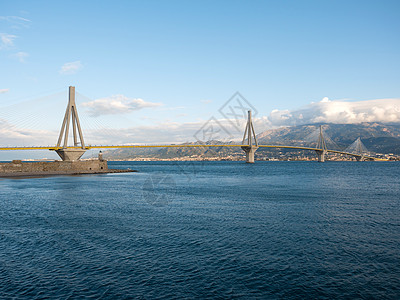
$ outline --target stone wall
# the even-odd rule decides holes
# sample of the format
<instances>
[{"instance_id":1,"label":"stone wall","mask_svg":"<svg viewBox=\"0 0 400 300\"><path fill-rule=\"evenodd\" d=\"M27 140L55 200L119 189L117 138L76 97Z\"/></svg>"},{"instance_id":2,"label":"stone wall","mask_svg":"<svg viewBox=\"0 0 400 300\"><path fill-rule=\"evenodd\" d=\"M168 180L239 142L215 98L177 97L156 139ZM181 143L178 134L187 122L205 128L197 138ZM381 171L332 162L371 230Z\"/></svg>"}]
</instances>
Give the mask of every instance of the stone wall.
<instances>
[{"instance_id":1,"label":"stone wall","mask_svg":"<svg viewBox=\"0 0 400 300\"><path fill-rule=\"evenodd\" d=\"M28 162L14 161L10 163L0 163L0 173L8 173L25 172L29 173L44 172L91 172L89 171L98 172L96 171L103 172L108 170L107 161L103 160L89 160L87 161L65 161L43 162Z\"/></svg>"}]
</instances>

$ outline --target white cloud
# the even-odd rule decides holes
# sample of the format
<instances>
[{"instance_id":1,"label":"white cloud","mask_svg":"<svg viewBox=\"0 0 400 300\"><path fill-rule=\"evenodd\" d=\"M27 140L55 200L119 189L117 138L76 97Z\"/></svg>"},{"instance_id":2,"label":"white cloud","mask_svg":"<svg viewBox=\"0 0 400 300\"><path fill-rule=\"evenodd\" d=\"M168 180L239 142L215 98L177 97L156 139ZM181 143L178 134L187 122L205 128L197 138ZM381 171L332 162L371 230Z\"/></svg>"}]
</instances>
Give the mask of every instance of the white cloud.
<instances>
[{"instance_id":1,"label":"white cloud","mask_svg":"<svg viewBox=\"0 0 400 300\"><path fill-rule=\"evenodd\" d=\"M87 140L87 144L91 144L104 145L109 144L113 145L134 144L157 144L180 143L188 142L205 141L209 139L213 139L227 141L234 139L240 139L242 136L242 132L237 132L236 128L227 120L214 120L211 124L207 121L191 122L184 123L169 121L164 121L153 125L132 127L131 128L117 129L106 131L101 129L97 130L86 131ZM209 127L205 128L204 125L212 125ZM212 131L206 130L212 127ZM223 129L219 126L223 125Z\"/></svg>"},{"instance_id":2,"label":"white cloud","mask_svg":"<svg viewBox=\"0 0 400 300\"><path fill-rule=\"evenodd\" d=\"M88 102L82 104L82 106L87 108L90 115L96 117L102 115L118 114L122 114L127 113L145 108L161 106L163 104L159 103L147 102L142 99L132 99L127 97L123 95L114 95L110 97L103 98Z\"/></svg>"},{"instance_id":3,"label":"white cloud","mask_svg":"<svg viewBox=\"0 0 400 300\"><path fill-rule=\"evenodd\" d=\"M3 119L0 119L0 138L2 146L30 146L37 145L35 146L45 145L43 146L55 144L57 133L52 131L44 130L37 130L33 129L19 128L14 125Z\"/></svg>"},{"instance_id":4,"label":"white cloud","mask_svg":"<svg viewBox=\"0 0 400 300\"><path fill-rule=\"evenodd\" d=\"M69 74L74 74L82 68L82 65L80 61L76 61L74 62L70 62L66 63L62 66L60 71L58 72L61 74L66 74L71 75Z\"/></svg>"},{"instance_id":5,"label":"white cloud","mask_svg":"<svg viewBox=\"0 0 400 300\"><path fill-rule=\"evenodd\" d=\"M205 104L209 104L213 102L212 100L201 100L201 103Z\"/></svg>"},{"instance_id":6,"label":"white cloud","mask_svg":"<svg viewBox=\"0 0 400 300\"><path fill-rule=\"evenodd\" d=\"M383 99L355 102L351 102L340 100L331 100L325 98L320 102L311 104L303 108L295 110L275 110L271 112L269 116L262 116L253 119L256 132L260 133L268 129L284 126L292 126L305 124L322 123L343 123L348 124L366 122L400 122L400 99ZM127 129L115 130L115 137L111 137L100 130L92 133L96 138L96 143L103 144L107 141L112 144L137 143L178 143L190 141L203 140L205 136L212 138L223 140L241 140L243 132L226 119L218 119L211 122L204 120L196 122L186 123L167 121L153 125L136 127ZM246 120L242 119L238 128L245 128Z\"/></svg>"},{"instance_id":7,"label":"white cloud","mask_svg":"<svg viewBox=\"0 0 400 300\"><path fill-rule=\"evenodd\" d=\"M218 139L223 141L232 140L241 140L246 122L244 119L240 120L239 131L228 119L220 119L211 121L203 120L185 123L173 121L149 122L147 126L128 127L121 129L108 128L107 130L100 129L96 126L91 127L88 118L87 125L82 125L86 144L109 145L136 144L159 144L193 142L197 140ZM308 124L321 122L336 123L385 122L400 122L400 99L382 99L354 102L339 100L330 100L311 104L301 109L293 110L274 110L267 116L258 117L253 119L256 134L275 127ZM52 131L17 128L0 120L0 137L3 145L43 145L54 144L58 136L58 128ZM148 107L154 107L162 104L147 102L141 99L130 99L122 95L118 95L84 103L80 108L86 108L91 115L96 116L107 114L122 114Z\"/></svg>"},{"instance_id":8,"label":"white cloud","mask_svg":"<svg viewBox=\"0 0 400 300\"><path fill-rule=\"evenodd\" d=\"M108 128L108 130L82 127L85 143L88 145L113 145L136 144L164 144L173 143L194 142L198 140L203 141L209 139L228 140L241 138L243 132L238 132L234 126L227 120L213 120L212 123L205 121L181 123L179 122L165 121L146 126L141 126L119 129ZM54 130L32 129L20 128L4 120L0 119L0 138L2 146L39 146L54 145L58 137L58 131ZM255 124L257 130L262 127ZM211 132L207 129L212 128Z\"/></svg>"},{"instance_id":9,"label":"white cloud","mask_svg":"<svg viewBox=\"0 0 400 300\"><path fill-rule=\"evenodd\" d=\"M14 46L14 41L16 37L17 36L5 33L0 33L0 50L5 49L6 49L10 48Z\"/></svg>"},{"instance_id":10,"label":"white cloud","mask_svg":"<svg viewBox=\"0 0 400 300\"><path fill-rule=\"evenodd\" d=\"M22 27L26 27L25 28L29 27L31 20L22 17L14 16L0 16L0 21L5 21L10 24L9 25L11 28L18 29Z\"/></svg>"},{"instance_id":11,"label":"white cloud","mask_svg":"<svg viewBox=\"0 0 400 300\"><path fill-rule=\"evenodd\" d=\"M9 92L9 89L0 89L0 94L6 93Z\"/></svg>"},{"instance_id":12,"label":"white cloud","mask_svg":"<svg viewBox=\"0 0 400 300\"><path fill-rule=\"evenodd\" d=\"M400 99L382 99L352 102L340 100L330 100L326 97L319 102L311 104L301 109L295 110L273 110L267 118L273 127L284 126L290 126L317 123L333 123L350 124L366 122L400 122Z\"/></svg>"},{"instance_id":13,"label":"white cloud","mask_svg":"<svg viewBox=\"0 0 400 300\"><path fill-rule=\"evenodd\" d=\"M24 63L26 58L29 57L29 54L25 52L19 52L17 53L16 53L12 55L13 57L18 59L21 63Z\"/></svg>"}]
</instances>

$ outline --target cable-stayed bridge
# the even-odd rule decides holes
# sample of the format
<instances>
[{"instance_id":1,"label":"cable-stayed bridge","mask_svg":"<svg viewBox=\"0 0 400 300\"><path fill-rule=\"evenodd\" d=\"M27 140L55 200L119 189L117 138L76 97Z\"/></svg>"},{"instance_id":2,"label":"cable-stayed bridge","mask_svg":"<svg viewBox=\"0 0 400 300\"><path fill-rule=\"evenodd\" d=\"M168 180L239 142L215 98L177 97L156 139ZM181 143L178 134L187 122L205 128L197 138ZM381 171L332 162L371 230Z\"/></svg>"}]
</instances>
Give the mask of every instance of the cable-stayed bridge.
<instances>
[{"instance_id":1,"label":"cable-stayed bridge","mask_svg":"<svg viewBox=\"0 0 400 300\"><path fill-rule=\"evenodd\" d=\"M328 145L333 142L329 138L325 136L321 125L318 132L311 135L316 135L318 141L315 147L287 145L263 145L258 143L252 119L251 111L248 112L248 117L244 133L243 139L241 144L181 144L132 145L95 145L85 144L83 132L78 114L75 98L75 87L69 86L69 98L62 125L57 142L54 146L44 146L0 147L0 150L48 150L57 152L63 161L70 161L79 160L82 155L88 150L93 149L139 148L196 148L200 147L204 148L215 147L232 147L241 148L246 154L246 162L250 163L254 163L254 155L258 148L273 148L299 150L315 151L319 162L324 162L327 153L332 153L346 155L355 157L357 161L368 160L384 160L372 156L364 146L359 138L351 145L343 151L339 150L329 149ZM73 144L69 144L70 129L72 130Z\"/></svg>"}]
</instances>

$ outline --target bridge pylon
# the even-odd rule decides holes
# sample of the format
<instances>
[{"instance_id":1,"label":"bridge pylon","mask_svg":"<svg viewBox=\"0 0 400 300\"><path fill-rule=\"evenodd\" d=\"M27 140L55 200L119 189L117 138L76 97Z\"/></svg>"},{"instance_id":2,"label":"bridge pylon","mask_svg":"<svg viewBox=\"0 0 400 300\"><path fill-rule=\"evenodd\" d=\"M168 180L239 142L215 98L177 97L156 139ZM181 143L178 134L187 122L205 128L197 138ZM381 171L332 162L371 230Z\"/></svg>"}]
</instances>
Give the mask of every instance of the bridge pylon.
<instances>
[{"instance_id":1,"label":"bridge pylon","mask_svg":"<svg viewBox=\"0 0 400 300\"><path fill-rule=\"evenodd\" d=\"M60 132L59 138L56 147L58 148L57 153L63 161L75 161L80 159L80 158L86 151L84 140L81 128L76 105L75 100L75 87L70 85L69 90L69 99L64 118ZM73 147L68 147L68 141L70 124L72 121L73 138L74 142Z\"/></svg>"},{"instance_id":2,"label":"bridge pylon","mask_svg":"<svg viewBox=\"0 0 400 300\"><path fill-rule=\"evenodd\" d=\"M318 157L318 162L325 162L325 156L327 152L327 148L324 136L323 134L322 125L320 125L320 132L318 140L317 149L319 150L315 150Z\"/></svg>"},{"instance_id":3,"label":"bridge pylon","mask_svg":"<svg viewBox=\"0 0 400 300\"><path fill-rule=\"evenodd\" d=\"M366 147L364 145L361 140L361 136L356 139L356 141L351 145L355 145L355 151L353 151L357 154L359 154L359 156L355 156L356 160L359 161L364 161L365 159L364 155L367 151Z\"/></svg>"},{"instance_id":4,"label":"bridge pylon","mask_svg":"<svg viewBox=\"0 0 400 300\"><path fill-rule=\"evenodd\" d=\"M241 148L245 151L246 155L246 163L254 163L254 155L255 151L259 148L252 120L252 114L250 109L248 112L248 120L246 126L242 143L243 146Z\"/></svg>"}]
</instances>

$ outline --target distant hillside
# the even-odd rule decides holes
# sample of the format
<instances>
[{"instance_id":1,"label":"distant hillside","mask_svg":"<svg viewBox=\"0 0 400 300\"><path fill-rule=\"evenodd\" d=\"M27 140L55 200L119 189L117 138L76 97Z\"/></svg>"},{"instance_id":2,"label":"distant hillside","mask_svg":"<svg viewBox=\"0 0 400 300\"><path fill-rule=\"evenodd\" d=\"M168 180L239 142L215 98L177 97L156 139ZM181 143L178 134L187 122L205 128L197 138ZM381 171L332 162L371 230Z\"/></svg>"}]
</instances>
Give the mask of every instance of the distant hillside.
<instances>
[{"instance_id":1,"label":"distant hillside","mask_svg":"<svg viewBox=\"0 0 400 300\"><path fill-rule=\"evenodd\" d=\"M368 150L377 153L392 153L400 156L400 124L394 124L390 125L379 123L364 123L360 124L314 124L280 128L265 131L257 135L259 144L293 145L294 146L316 146L318 135L319 126L322 125L324 133L327 139L328 148L340 150L343 150L360 137ZM243 156L243 151L239 148L231 148L227 147L213 148L201 147L199 148L169 148L129 149L119 149L105 152L105 157L109 159L118 159L151 158L168 159L182 157L194 157L206 159L217 157L226 157L230 156L239 158ZM273 155L281 151L286 153L295 152L288 150L260 149L255 153L259 155L267 153ZM219 144L219 141L210 141L206 143L190 143L193 144ZM238 142L230 142L235 144Z\"/></svg>"},{"instance_id":2,"label":"distant hillside","mask_svg":"<svg viewBox=\"0 0 400 300\"><path fill-rule=\"evenodd\" d=\"M319 124L305 125L290 127L286 127L264 131L257 136L260 144L294 145L315 146L317 142L319 125L322 125L323 131L328 141L328 149L329 147L329 138L333 141L331 148L337 145L339 149L344 149L352 143L359 137L370 151L379 152L386 150L383 152L400 153L400 124L392 125L377 123L362 123L360 124Z\"/></svg>"},{"instance_id":3,"label":"distant hillside","mask_svg":"<svg viewBox=\"0 0 400 300\"><path fill-rule=\"evenodd\" d=\"M363 141L369 139L371 141L370 145L374 147L372 141L376 138L383 138L381 137L400 139L400 124L396 125L389 125L378 123L363 123L359 124L315 124L281 128L265 131L258 135L259 143L272 144L304 144L307 137L318 131L320 125L323 125L323 130L326 136L331 138L335 143L341 146L345 146L350 144L360 137Z\"/></svg>"}]
</instances>

